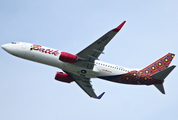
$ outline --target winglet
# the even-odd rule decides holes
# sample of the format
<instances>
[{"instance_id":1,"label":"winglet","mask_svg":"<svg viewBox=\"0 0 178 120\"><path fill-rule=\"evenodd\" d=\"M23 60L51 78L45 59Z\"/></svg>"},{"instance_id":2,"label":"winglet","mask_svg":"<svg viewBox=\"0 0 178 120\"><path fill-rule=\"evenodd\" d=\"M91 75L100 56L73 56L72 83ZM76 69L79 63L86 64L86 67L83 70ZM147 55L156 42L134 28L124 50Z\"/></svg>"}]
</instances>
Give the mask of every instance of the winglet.
<instances>
[{"instance_id":1,"label":"winglet","mask_svg":"<svg viewBox=\"0 0 178 120\"><path fill-rule=\"evenodd\" d=\"M112 31L119 32L120 30L126 22L127 21L123 21L119 26L112 30Z\"/></svg>"},{"instance_id":2,"label":"winglet","mask_svg":"<svg viewBox=\"0 0 178 120\"><path fill-rule=\"evenodd\" d=\"M104 92L97 97L99 99L103 98L101 97L106 93Z\"/></svg>"}]
</instances>

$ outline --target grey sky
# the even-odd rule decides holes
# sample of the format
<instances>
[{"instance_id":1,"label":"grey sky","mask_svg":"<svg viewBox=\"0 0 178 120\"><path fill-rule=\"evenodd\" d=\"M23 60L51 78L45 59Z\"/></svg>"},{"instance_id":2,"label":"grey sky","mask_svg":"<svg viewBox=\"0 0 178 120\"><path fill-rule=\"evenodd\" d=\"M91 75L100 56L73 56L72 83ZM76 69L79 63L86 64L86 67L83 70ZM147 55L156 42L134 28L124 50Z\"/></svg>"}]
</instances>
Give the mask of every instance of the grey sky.
<instances>
[{"instance_id":1,"label":"grey sky","mask_svg":"<svg viewBox=\"0 0 178 120\"><path fill-rule=\"evenodd\" d=\"M15 41L20 41L38 44L76 54L77 53L107 32L115 27L125 20L127 21L122 29L113 39L108 45L105 50L105 54L100 56L100 60L131 68L141 68L146 66L169 52L174 53L178 56L178 33L178 3L176 0L162 1L149 0L149 1L136 0L132 1L126 0L99 0L95 1L77 0L73 1L47 0L33 0L29 1L17 0L0 0L0 45ZM60 82L54 80L54 76L59 69L25 60L13 56L0 49L1 58L0 61L1 65L0 72L0 120L50 120L63 120L67 119L88 120L96 120L100 119L105 120L111 119L132 120L155 120L162 119L177 120L178 108L178 92L177 84L178 86L177 68L168 76L164 84L167 95L163 95L153 86L136 86L119 84L113 83L99 79L92 79L92 83L96 93L99 94L105 90L106 93L101 100L92 99L80 88L74 83L69 84ZM178 65L177 57L176 55L171 64Z\"/></svg>"}]
</instances>

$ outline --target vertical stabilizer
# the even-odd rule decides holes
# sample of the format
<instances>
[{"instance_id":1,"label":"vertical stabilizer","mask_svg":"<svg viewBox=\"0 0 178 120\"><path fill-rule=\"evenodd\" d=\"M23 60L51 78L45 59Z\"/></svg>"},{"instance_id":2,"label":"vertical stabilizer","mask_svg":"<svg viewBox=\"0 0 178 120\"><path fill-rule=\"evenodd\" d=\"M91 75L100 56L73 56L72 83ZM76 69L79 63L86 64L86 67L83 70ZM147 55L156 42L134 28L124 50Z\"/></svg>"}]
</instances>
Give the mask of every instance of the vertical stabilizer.
<instances>
[{"instance_id":1,"label":"vertical stabilizer","mask_svg":"<svg viewBox=\"0 0 178 120\"><path fill-rule=\"evenodd\" d=\"M176 54L170 53L167 54L151 64L139 71L141 72L141 73L149 75L152 75L158 72L167 68L170 64L175 55Z\"/></svg>"}]
</instances>

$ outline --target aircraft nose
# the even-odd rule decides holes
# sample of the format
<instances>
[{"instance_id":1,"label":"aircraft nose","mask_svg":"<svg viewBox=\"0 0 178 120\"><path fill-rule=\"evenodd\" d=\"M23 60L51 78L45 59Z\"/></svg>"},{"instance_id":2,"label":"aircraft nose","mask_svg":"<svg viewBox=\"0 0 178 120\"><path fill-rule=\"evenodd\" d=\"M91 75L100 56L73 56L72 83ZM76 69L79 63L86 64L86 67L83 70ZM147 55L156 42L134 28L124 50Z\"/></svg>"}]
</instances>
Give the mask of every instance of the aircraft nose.
<instances>
[{"instance_id":1,"label":"aircraft nose","mask_svg":"<svg viewBox=\"0 0 178 120\"><path fill-rule=\"evenodd\" d=\"M3 49L6 51L7 51L9 45L8 44L4 44L1 46L2 48Z\"/></svg>"}]
</instances>

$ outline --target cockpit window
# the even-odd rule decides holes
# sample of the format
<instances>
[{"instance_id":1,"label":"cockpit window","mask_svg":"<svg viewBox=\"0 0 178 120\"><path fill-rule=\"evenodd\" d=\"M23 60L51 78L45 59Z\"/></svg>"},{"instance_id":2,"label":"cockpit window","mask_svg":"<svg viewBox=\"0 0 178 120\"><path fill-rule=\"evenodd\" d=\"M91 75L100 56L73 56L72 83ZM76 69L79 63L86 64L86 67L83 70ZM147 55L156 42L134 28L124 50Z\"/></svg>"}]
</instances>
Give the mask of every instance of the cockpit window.
<instances>
[{"instance_id":1,"label":"cockpit window","mask_svg":"<svg viewBox=\"0 0 178 120\"><path fill-rule=\"evenodd\" d=\"M18 42L12 42L12 44L18 44Z\"/></svg>"}]
</instances>

